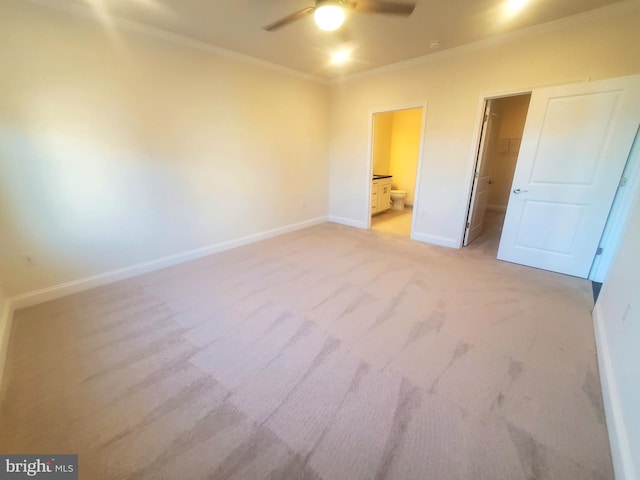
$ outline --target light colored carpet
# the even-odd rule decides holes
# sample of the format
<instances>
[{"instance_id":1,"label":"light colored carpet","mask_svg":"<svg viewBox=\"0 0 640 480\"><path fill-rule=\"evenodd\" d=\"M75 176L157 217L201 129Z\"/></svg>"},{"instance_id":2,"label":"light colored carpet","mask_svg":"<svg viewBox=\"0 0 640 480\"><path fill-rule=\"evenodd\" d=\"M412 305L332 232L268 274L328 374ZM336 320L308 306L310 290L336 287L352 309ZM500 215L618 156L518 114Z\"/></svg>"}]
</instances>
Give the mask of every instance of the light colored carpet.
<instances>
[{"instance_id":1,"label":"light colored carpet","mask_svg":"<svg viewBox=\"0 0 640 480\"><path fill-rule=\"evenodd\" d=\"M81 479L399 479L564 479L608 479L613 477L604 419L592 328L590 284L586 281L494 260L485 242L459 251L430 246L393 235L325 224L19 311L15 317L1 408L0 452L79 453Z\"/></svg>"}]
</instances>

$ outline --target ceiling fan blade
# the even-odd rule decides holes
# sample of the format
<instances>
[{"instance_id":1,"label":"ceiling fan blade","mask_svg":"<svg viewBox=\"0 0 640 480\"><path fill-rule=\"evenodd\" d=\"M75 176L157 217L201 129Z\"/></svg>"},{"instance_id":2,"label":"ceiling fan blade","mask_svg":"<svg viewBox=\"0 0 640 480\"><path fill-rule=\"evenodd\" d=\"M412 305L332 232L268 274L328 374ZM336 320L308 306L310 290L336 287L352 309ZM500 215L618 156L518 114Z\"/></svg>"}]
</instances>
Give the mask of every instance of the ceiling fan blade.
<instances>
[{"instance_id":1,"label":"ceiling fan blade","mask_svg":"<svg viewBox=\"0 0 640 480\"><path fill-rule=\"evenodd\" d=\"M302 18L312 13L315 9L315 7L307 7L307 8L300 10L277 21L262 28L267 31L274 31Z\"/></svg>"},{"instance_id":2,"label":"ceiling fan blade","mask_svg":"<svg viewBox=\"0 0 640 480\"><path fill-rule=\"evenodd\" d=\"M358 0L354 2L356 11L362 13L375 13L407 16L411 15L416 5L413 3L397 3L381 0Z\"/></svg>"}]
</instances>

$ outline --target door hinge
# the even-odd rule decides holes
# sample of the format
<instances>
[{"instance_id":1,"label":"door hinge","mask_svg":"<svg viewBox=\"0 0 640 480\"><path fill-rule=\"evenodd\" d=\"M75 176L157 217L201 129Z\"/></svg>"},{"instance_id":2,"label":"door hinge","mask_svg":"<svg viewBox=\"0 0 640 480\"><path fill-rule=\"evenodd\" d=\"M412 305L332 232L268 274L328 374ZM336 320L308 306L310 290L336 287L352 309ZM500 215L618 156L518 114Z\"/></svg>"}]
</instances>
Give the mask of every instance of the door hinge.
<instances>
[{"instance_id":1,"label":"door hinge","mask_svg":"<svg viewBox=\"0 0 640 480\"><path fill-rule=\"evenodd\" d=\"M467 222L466 227L467 228L471 227L470 226L470 222Z\"/></svg>"},{"instance_id":2,"label":"door hinge","mask_svg":"<svg viewBox=\"0 0 640 480\"><path fill-rule=\"evenodd\" d=\"M596 255L601 255L603 253L603 249L602 247L598 247L596 253Z\"/></svg>"},{"instance_id":3,"label":"door hinge","mask_svg":"<svg viewBox=\"0 0 640 480\"><path fill-rule=\"evenodd\" d=\"M479 176L479 171L476 171L474 177L474 178L478 178Z\"/></svg>"},{"instance_id":4,"label":"door hinge","mask_svg":"<svg viewBox=\"0 0 640 480\"><path fill-rule=\"evenodd\" d=\"M625 187L627 185L628 179L626 177L622 177L619 183L619 187Z\"/></svg>"},{"instance_id":5,"label":"door hinge","mask_svg":"<svg viewBox=\"0 0 640 480\"><path fill-rule=\"evenodd\" d=\"M487 121L489 117L489 116L490 115L486 114L485 113L483 122L487 122Z\"/></svg>"}]
</instances>

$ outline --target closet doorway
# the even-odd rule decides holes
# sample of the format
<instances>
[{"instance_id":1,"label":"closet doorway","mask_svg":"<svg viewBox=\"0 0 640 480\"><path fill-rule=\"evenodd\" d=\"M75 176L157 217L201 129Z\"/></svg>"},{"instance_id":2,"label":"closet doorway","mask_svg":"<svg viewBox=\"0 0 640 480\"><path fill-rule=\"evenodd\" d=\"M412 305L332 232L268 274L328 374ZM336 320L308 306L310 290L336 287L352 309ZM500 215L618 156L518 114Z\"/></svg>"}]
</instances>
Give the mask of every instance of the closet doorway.
<instances>
[{"instance_id":1,"label":"closet doorway","mask_svg":"<svg viewBox=\"0 0 640 480\"><path fill-rule=\"evenodd\" d=\"M486 99L480 137L477 152L471 199L469 204L463 245L486 250L495 257L497 253L514 174L531 97L530 93Z\"/></svg>"}]
</instances>

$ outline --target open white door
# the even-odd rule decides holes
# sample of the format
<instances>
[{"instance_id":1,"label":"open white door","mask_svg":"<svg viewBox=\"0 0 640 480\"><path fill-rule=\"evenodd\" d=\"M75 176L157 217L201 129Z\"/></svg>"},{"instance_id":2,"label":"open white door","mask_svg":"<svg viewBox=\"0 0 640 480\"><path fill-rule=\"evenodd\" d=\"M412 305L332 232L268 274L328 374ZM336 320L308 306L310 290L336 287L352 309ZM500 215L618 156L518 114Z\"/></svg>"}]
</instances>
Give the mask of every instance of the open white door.
<instances>
[{"instance_id":1,"label":"open white door","mask_svg":"<svg viewBox=\"0 0 640 480\"><path fill-rule=\"evenodd\" d=\"M481 234L484 226L484 219L489 196L490 182L490 177L488 173L488 165L487 156L491 154L491 149L495 142L496 129L492 128L494 119L491 113L491 106L492 100L486 100L485 109L480 143L478 153L470 206L463 244L465 247Z\"/></svg>"},{"instance_id":2,"label":"open white door","mask_svg":"<svg viewBox=\"0 0 640 480\"><path fill-rule=\"evenodd\" d=\"M533 90L498 253L499 259L585 278L588 274L628 155L640 121L640 75L615 79L545 88Z\"/></svg>"}]
</instances>

